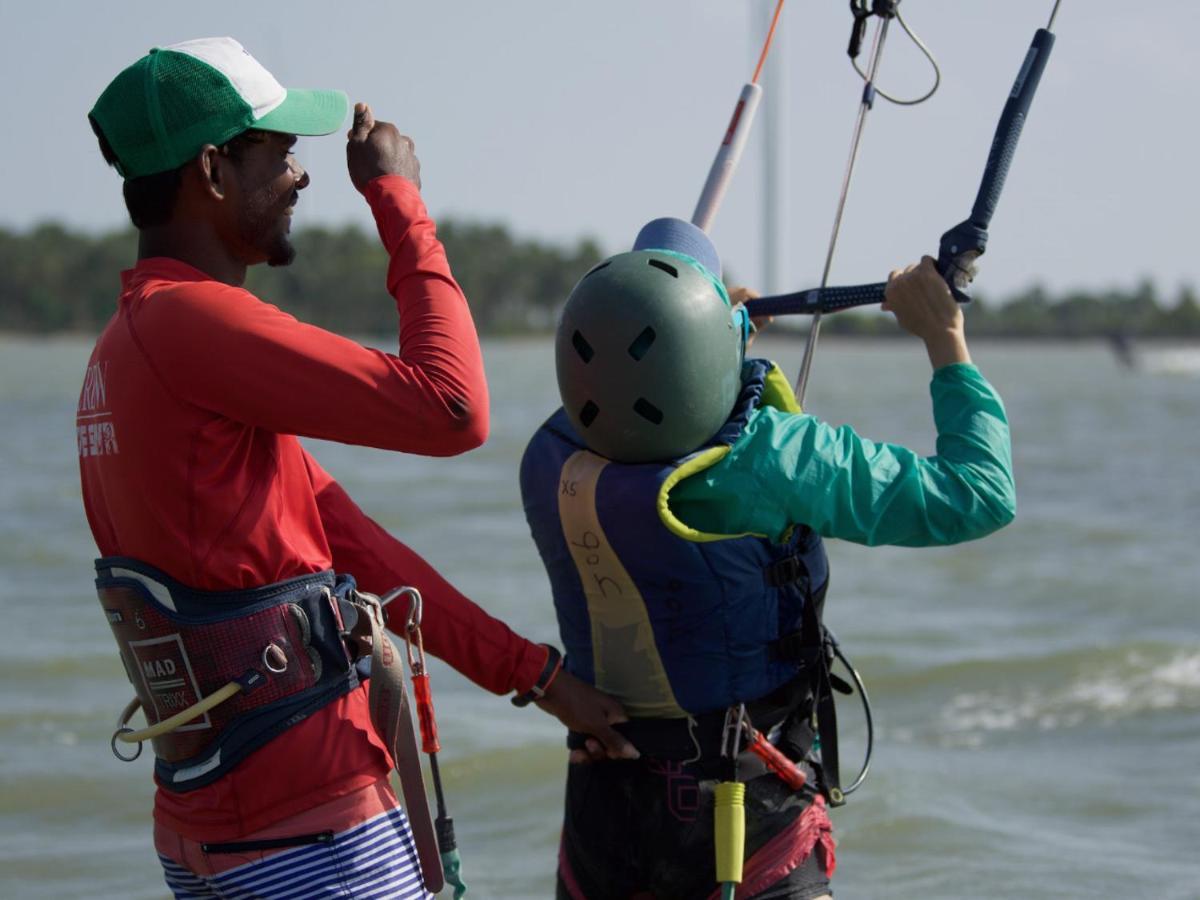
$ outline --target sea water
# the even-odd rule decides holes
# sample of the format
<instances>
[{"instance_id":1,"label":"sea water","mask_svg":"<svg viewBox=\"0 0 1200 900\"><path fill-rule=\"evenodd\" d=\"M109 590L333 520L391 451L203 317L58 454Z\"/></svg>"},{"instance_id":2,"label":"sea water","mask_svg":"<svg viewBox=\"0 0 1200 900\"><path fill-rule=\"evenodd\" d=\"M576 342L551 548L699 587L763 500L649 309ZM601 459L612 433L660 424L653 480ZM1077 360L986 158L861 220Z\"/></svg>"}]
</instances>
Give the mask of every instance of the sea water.
<instances>
[{"instance_id":1,"label":"sea water","mask_svg":"<svg viewBox=\"0 0 1200 900\"><path fill-rule=\"evenodd\" d=\"M867 683L877 722L871 776L833 817L838 841L838 898L1200 898L1200 369L1197 348L1173 348L1162 361L1148 352L1140 369L1123 369L1102 346L1046 343L981 343L973 347L979 365L1004 396L1012 423L1020 509L1014 525L980 542L933 550L858 547L831 540L832 583L826 617ZM0 898L167 897L150 840L151 762L118 763L107 747L117 713L132 694L91 586L94 547L80 506L73 417L90 340L0 338ZM558 641L546 581L521 512L516 470L526 440L556 404L551 343L542 338L485 343L492 398L491 435L485 447L457 459L429 459L311 441L310 448L368 513L435 563L462 591L532 640ZM552 897L565 760L561 727L534 707L519 711L434 660L432 678L442 742L441 767L472 897ZM808 394L809 411L871 437L934 453L927 364L918 341L821 344ZM842 703L844 778L852 777L864 743L854 700ZM801 342L768 335L756 349L795 373Z\"/></svg>"}]
</instances>

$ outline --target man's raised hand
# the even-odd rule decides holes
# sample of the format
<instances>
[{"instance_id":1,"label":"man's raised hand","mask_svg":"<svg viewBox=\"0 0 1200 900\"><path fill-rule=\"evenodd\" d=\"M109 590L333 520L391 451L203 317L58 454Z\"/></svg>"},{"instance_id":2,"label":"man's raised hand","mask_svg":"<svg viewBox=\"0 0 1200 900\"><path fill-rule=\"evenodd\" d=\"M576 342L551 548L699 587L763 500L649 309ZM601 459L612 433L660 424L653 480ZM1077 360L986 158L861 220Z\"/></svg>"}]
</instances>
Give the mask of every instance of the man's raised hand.
<instances>
[{"instance_id":1,"label":"man's raised hand","mask_svg":"<svg viewBox=\"0 0 1200 900\"><path fill-rule=\"evenodd\" d=\"M400 133L393 124L376 120L367 104L355 103L352 127L348 133L347 154L348 171L353 184L360 192L364 192L368 183L375 178L385 175L402 175L420 188L420 163L415 154L412 139Z\"/></svg>"}]
</instances>

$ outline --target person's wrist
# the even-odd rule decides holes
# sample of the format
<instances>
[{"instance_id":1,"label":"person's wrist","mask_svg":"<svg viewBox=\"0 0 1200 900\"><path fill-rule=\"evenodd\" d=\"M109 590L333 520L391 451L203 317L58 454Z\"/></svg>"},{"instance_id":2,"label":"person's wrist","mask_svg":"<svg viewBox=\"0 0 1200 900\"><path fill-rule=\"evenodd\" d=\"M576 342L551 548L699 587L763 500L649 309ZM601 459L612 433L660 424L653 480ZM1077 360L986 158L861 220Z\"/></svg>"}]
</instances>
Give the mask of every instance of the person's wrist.
<instances>
[{"instance_id":1,"label":"person's wrist","mask_svg":"<svg viewBox=\"0 0 1200 900\"><path fill-rule=\"evenodd\" d=\"M394 173L381 173L373 175L364 182L359 190L370 201L373 196L385 194L389 191L410 191L419 196L421 191L418 185L405 175Z\"/></svg>"},{"instance_id":2,"label":"person's wrist","mask_svg":"<svg viewBox=\"0 0 1200 900\"><path fill-rule=\"evenodd\" d=\"M527 691L511 698L512 704L517 707L523 707L542 699L562 670L563 658L561 652L554 646L547 644L541 644L547 651L547 659L539 676L532 687Z\"/></svg>"},{"instance_id":3,"label":"person's wrist","mask_svg":"<svg viewBox=\"0 0 1200 900\"><path fill-rule=\"evenodd\" d=\"M923 338L930 362L934 370L956 363L970 363L970 358L964 333L961 329L956 328L927 335Z\"/></svg>"}]
</instances>

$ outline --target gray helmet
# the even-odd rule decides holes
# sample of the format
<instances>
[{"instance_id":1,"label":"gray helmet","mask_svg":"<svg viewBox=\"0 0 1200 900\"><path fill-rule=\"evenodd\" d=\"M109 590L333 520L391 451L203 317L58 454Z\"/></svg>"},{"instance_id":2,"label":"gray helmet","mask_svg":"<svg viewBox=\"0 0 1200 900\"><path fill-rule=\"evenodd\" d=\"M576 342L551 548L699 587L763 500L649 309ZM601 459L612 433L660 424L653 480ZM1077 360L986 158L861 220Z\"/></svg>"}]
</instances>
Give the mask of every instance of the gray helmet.
<instances>
[{"instance_id":1,"label":"gray helmet","mask_svg":"<svg viewBox=\"0 0 1200 900\"><path fill-rule=\"evenodd\" d=\"M638 250L614 256L589 271L573 289L562 312L556 335L556 369L561 398L570 421L591 450L616 461L631 463L670 459L695 450L714 435L726 421L738 396L747 322L742 308L733 312L721 283L689 257L662 250Z\"/></svg>"}]
</instances>

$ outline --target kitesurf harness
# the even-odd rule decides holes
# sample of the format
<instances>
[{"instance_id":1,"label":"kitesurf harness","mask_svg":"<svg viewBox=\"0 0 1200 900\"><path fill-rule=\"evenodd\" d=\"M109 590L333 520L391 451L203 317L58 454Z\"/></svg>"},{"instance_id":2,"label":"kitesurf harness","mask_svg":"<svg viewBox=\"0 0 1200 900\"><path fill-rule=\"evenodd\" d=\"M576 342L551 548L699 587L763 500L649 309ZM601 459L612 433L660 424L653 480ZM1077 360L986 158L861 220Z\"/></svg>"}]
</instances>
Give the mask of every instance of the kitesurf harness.
<instances>
[{"instance_id":1,"label":"kitesurf harness","mask_svg":"<svg viewBox=\"0 0 1200 900\"><path fill-rule=\"evenodd\" d=\"M280 733L369 679L368 701L372 722L392 757L400 782L426 888L436 893L444 886L443 855L452 866L457 898L466 892L457 877L457 854L435 765L439 820L436 834L425 790L401 656L384 630L383 606L399 595L412 600L405 632L426 753L439 750L420 633L420 596L414 588L399 588L383 598L357 590L353 577L324 571L257 588L219 592L193 590L151 566L130 558L108 557L96 561L98 594L136 696L122 712L111 742L114 754L125 761L138 758L143 740L153 742L157 780L167 790L189 791L211 783ZM143 710L149 727L134 730L128 723L139 707ZM117 749L121 743L138 745L137 752L127 757ZM450 844L439 851L438 836Z\"/></svg>"},{"instance_id":2,"label":"kitesurf harness","mask_svg":"<svg viewBox=\"0 0 1200 900\"><path fill-rule=\"evenodd\" d=\"M745 764L744 751L758 757L762 768L775 774L796 791L805 789L806 778L796 761L807 761L817 773L817 784L809 788L820 793L831 807L844 805L846 797L861 785L869 770L873 744L873 721L866 687L834 635L820 620L827 582L815 593L808 592L807 575L797 557L786 557L766 574L793 579L804 588L813 602L806 606L801 628L771 644L772 657L800 664L799 675L765 696L730 708L684 718L634 718L614 726L647 757L706 766L720 759L722 777L731 781L748 776L737 767ZM835 693L846 695L858 693L866 723L866 746L861 767L849 785L842 784ZM573 731L568 733L568 748L584 748L587 735ZM834 671L836 661L844 666L852 682L847 682Z\"/></svg>"},{"instance_id":3,"label":"kitesurf harness","mask_svg":"<svg viewBox=\"0 0 1200 900\"><path fill-rule=\"evenodd\" d=\"M359 679L342 637L344 628L338 604L353 592L354 582L327 572L295 578L261 588L227 592L194 592L153 568L132 558L105 558L97 561L96 589L138 699L122 715L122 728L140 705L151 728L131 739L113 736L130 743L150 738L155 752L157 781L169 791L188 791L214 782L253 751L289 727L357 686Z\"/></svg>"}]
</instances>

